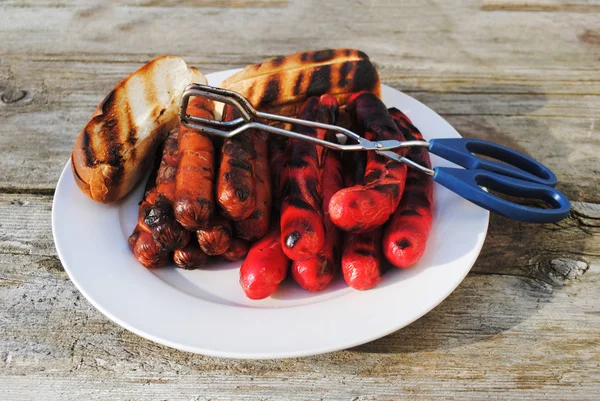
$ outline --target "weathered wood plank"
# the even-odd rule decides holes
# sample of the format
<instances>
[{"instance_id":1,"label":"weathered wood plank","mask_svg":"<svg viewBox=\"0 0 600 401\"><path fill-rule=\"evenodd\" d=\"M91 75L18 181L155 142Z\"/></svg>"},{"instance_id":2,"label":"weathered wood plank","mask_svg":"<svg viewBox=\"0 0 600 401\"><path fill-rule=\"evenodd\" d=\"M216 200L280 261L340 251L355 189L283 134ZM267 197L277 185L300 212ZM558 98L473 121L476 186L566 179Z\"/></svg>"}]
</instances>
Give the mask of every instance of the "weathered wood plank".
<instances>
[{"instance_id":1,"label":"weathered wood plank","mask_svg":"<svg viewBox=\"0 0 600 401\"><path fill-rule=\"evenodd\" d=\"M21 194L13 195L0 194L0 253L9 254L35 254L52 257L56 255L51 229L51 220L52 196L26 195Z\"/></svg>"},{"instance_id":2,"label":"weathered wood plank","mask_svg":"<svg viewBox=\"0 0 600 401\"><path fill-rule=\"evenodd\" d=\"M0 269L2 273L0 345L0 384L11 400L37 399L43 393L46 400L73 400L85 394L95 394L85 399L141 400L160 399L178 400L201 399L326 399L388 399L402 396L420 399L468 399L484 392L493 399L506 399L506 391L515 391L515 398L540 399L589 399L600 380L597 364L600 329L600 302L596 296L600 277L600 265L593 264L583 278L560 288L543 285L528 278L496 275L470 275L460 287L436 309L410 326L380 340L346 351L308 358L256 362L219 359L183 353L146 341L111 323L83 299L67 279L58 260L36 255L0 255Z\"/></svg>"},{"instance_id":3,"label":"weathered wood plank","mask_svg":"<svg viewBox=\"0 0 600 401\"><path fill-rule=\"evenodd\" d=\"M579 67L593 67L593 59L583 57L587 50L584 43L578 43L576 35L565 35L565 22L570 30L598 29L598 22L592 9L584 13L514 13L494 13L480 12L481 2L466 1L461 4L438 1L425 8L419 0L405 1L400 8L393 0L363 3L355 0L343 3L290 1L282 7L228 9L199 6L162 7L158 4L140 7L133 0L127 4L82 1L54 3L55 7L46 7L43 2L36 2L29 7L10 6L19 2L7 3L3 11L3 21L0 32L10 40L2 44L7 50L19 52L22 48L18 43L25 41L29 50L59 53L67 49L78 52L101 51L114 51L114 44L119 43L119 51L137 53L167 53L190 54L216 48L228 53L260 56L265 53L286 53L311 42L313 47L328 47L332 44L357 46L370 53L384 53L418 58L423 66L433 62L441 62L446 66L475 63L490 67L520 64L545 66L549 62L580 59ZM180 33L197 31L200 23L202 31L197 40L182 40ZM259 16L269 15L269 24L264 24ZM296 29L288 29L291 22ZM547 56L552 49L553 57Z\"/></svg>"},{"instance_id":4,"label":"weathered wood plank","mask_svg":"<svg viewBox=\"0 0 600 401\"><path fill-rule=\"evenodd\" d=\"M568 12L579 13L596 12L600 11L600 5L593 0L584 1L544 0L525 1L521 0L485 0L480 9L484 11L527 12Z\"/></svg>"}]
</instances>

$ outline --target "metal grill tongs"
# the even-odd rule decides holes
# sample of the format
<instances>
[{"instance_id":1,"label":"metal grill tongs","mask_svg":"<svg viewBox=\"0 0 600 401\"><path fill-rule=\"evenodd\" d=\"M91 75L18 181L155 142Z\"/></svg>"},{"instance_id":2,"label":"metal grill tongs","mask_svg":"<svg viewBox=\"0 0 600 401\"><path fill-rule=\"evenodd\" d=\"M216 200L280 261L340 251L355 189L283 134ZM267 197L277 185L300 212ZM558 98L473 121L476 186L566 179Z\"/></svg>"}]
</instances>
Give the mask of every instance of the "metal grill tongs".
<instances>
[{"instance_id":1,"label":"metal grill tongs","mask_svg":"<svg viewBox=\"0 0 600 401\"><path fill-rule=\"evenodd\" d=\"M184 90L179 118L183 126L203 133L229 138L251 129L255 129L306 141L322 146L343 151L374 151L381 155L405 164L431 176L434 181L466 199L486 209L512 219L526 222L547 223L559 221L570 212L570 204L566 196L556 189L557 178L548 167L521 153L498 144L482 140L463 138L442 138L401 142L396 140L370 141L351 131L341 127L262 112L255 109L243 95L233 91L200 84L191 84ZM187 112L190 97L203 97L232 106L238 111L241 117L226 122L191 116ZM262 123L256 120L278 122L323 129L341 134L357 143L339 144ZM399 155L393 149L423 147L427 151L464 168L437 166L431 169ZM519 204L495 195L490 190L504 195L542 201L548 208Z\"/></svg>"},{"instance_id":2,"label":"metal grill tongs","mask_svg":"<svg viewBox=\"0 0 600 401\"><path fill-rule=\"evenodd\" d=\"M221 88L199 84L189 84L183 93L179 117L182 125L188 128L207 134L230 138L251 129L256 129L271 133L307 141L322 146L342 151L373 151L396 161L405 163L429 175L433 175L434 171L418 164L391 151L395 149L419 146L428 147L429 143L425 141L407 141L403 142L395 140L371 141L343 127L277 115L256 110L245 97L237 92ZM239 113L241 117L227 122L192 116L186 113L190 97L202 97L227 104L235 108ZM358 143L346 144L336 143L262 123L257 120L287 123L315 128L323 129L341 134Z\"/></svg>"}]
</instances>

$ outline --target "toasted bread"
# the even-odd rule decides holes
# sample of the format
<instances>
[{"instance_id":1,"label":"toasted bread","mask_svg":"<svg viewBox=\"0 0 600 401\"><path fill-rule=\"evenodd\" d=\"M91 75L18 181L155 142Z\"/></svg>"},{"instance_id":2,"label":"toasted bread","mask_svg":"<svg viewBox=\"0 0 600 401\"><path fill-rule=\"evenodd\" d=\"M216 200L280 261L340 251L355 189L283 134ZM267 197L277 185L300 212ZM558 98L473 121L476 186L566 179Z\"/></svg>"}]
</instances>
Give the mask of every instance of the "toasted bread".
<instances>
[{"instance_id":1,"label":"toasted bread","mask_svg":"<svg viewBox=\"0 0 600 401\"><path fill-rule=\"evenodd\" d=\"M150 62L117 84L96 109L91 119L78 136L72 153L71 164L74 177L80 189L94 200L104 203L116 201L126 195L144 175L149 167L157 147L162 141L168 131L178 123L178 113L182 91L191 82L207 84L205 78L195 67L188 67L181 58L170 56L163 56Z\"/></svg>"},{"instance_id":2,"label":"toasted bread","mask_svg":"<svg viewBox=\"0 0 600 401\"><path fill-rule=\"evenodd\" d=\"M318 51L298 53L280 57L259 64L251 65L223 81L220 86L241 93L256 107L263 111L269 111L288 116L295 115L301 105L308 97L321 95L327 93L333 95L340 105L344 105L351 94L359 91L366 90L380 96L380 80L376 70L366 54L358 50L346 49L330 49Z\"/></svg>"}]
</instances>

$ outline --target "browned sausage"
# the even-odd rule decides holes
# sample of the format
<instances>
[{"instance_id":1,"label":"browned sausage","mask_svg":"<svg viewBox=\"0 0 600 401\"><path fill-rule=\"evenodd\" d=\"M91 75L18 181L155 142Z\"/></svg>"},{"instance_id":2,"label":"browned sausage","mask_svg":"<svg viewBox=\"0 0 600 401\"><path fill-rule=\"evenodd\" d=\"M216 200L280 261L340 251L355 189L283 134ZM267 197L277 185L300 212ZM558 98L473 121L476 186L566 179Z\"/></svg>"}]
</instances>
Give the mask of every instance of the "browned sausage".
<instances>
[{"instance_id":1,"label":"browned sausage","mask_svg":"<svg viewBox=\"0 0 600 401\"><path fill-rule=\"evenodd\" d=\"M148 268L155 268L165 266L169 263L169 254L165 251L153 240L152 236L149 232L136 230L130 238L134 238L132 249L135 257L141 264Z\"/></svg>"},{"instance_id":2,"label":"browned sausage","mask_svg":"<svg viewBox=\"0 0 600 401\"><path fill-rule=\"evenodd\" d=\"M212 140L209 136L185 127L181 124L178 139L178 154L179 158L176 172L174 202L174 210L177 221L188 230L196 230L206 225L213 216L214 208L214 149ZM213 103L206 98L194 97L189 102L188 111L190 115L210 119L214 118Z\"/></svg>"},{"instance_id":3,"label":"browned sausage","mask_svg":"<svg viewBox=\"0 0 600 401\"><path fill-rule=\"evenodd\" d=\"M209 226L197 231L197 237L199 245L203 252L211 256L224 254L231 245L232 233L231 222L223 218L219 218L209 224Z\"/></svg>"},{"instance_id":4,"label":"browned sausage","mask_svg":"<svg viewBox=\"0 0 600 401\"><path fill-rule=\"evenodd\" d=\"M248 254L249 246L247 242L241 239L233 238L231 244L229 248L226 252L221 255L225 260L232 262L241 260Z\"/></svg>"},{"instance_id":5,"label":"browned sausage","mask_svg":"<svg viewBox=\"0 0 600 401\"><path fill-rule=\"evenodd\" d=\"M138 215L138 222L133 232L128 239L128 243L138 261L147 268L154 268L166 265L169 261L169 256L168 252L164 251L160 245L156 243L152 237L150 228L145 222L145 217L147 212L153 205L156 199L157 194L156 183L156 177L162 151L159 151L155 157L154 169L147 182L144 194L144 198L140 204Z\"/></svg>"},{"instance_id":6,"label":"browned sausage","mask_svg":"<svg viewBox=\"0 0 600 401\"><path fill-rule=\"evenodd\" d=\"M152 237L164 250L171 251L185 247L190 239L190 233L181 226L177 221L174 215L173 204L175 189L175 177L177 168L178 154L177 150L178 130L174 128L169 134L165 142L161 161L156 180L157 194L156 200L146 213L145 218L145 222L152 230Z\"/></svg>"},{"instance_id":7,"label":"browned sausage","mask_svg":"<svg viewBox=\"0 0 600 401\"><path fill-rule=\"evenodd\" d=\"M255 154L255 175L256 197L256 203L254 211L245 219L234 222L234 227L236 235L240 238L249 241L255 241L263 237L267 233L270 223L271 206L272 198L271 181L269 165L267 139L266 133L254 130L251 134L253 139Z\"/></svg>"},{"instance_id":8,"label":"browned sausage","mask_svg":"<svg viewBox=\"0 0 600 401\"><path fill-rule=\"evenodd\" d=\"M198 243L195 239L192 239L188 245L184 248L175 250L173 255L173 259L176 265L181 268L187 270L192 270L197 269L203 266L207 263L209 258L207 254L205 253L199 248Z\"/></svg>"},{"instance_id":9,"label":"browned sausage","mask_svg":"<svg viewBox=\"0 0 600 401\"><path fill-rule=\"evenodd\" d=\"M248 131L228 139L223 142L217 185L217 200L222 211L223 216L235 221L248 218L255 208L256 204L255 159L255 152L252 135ZM234 111L229 107L225 107L223 118L225 122L234 118Z\"/></svg>"}]
</instances>

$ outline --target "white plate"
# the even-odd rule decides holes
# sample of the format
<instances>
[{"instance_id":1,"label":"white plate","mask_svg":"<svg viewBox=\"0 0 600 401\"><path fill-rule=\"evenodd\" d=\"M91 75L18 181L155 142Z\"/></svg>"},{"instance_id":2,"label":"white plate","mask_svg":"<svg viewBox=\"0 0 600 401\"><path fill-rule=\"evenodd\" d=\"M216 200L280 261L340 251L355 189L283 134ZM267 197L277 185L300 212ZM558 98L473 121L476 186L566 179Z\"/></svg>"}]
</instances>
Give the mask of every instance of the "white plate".
<instances>
[{"instance_id":1,"label":"white plate","mask_svg":"<svg viewBox=\"0 0 600 401\"><path fill-rule=\"evenodd\" d=\"M459 285L474 263L484 242L488 224L489 213L439 186L435 188L435 218L425 254L417 266L405 271L398 270L388 271L375 289L361 292L348 288L339 275L327 289L319 293L307 293L288 279L272 297L257 302L246 298L238 282L239 263L215 262L204 270L186 271L170 267L148 271L138 263L128 248L127 239L135 225L139 202L143 192L143 185L139 185L125 200L113 205L102 205L87 198L77 187L68 162L58 182L53 203L52 220L54 238L58 254L73 283L92 304L114 322L147 339L182 350L213 356L256 359L306 356L348 348L374 340L402 328L425 314L441 302ZM459 137L458 133L437 114L416 100L390 87L383 86L383 99L387 106L394 106L405 112L426 137ZM216 85L236 71L232 70L207 75L209 84ZM444 161L433 157L433 165L445 165Z\"/></svg>"}]
</instances>

